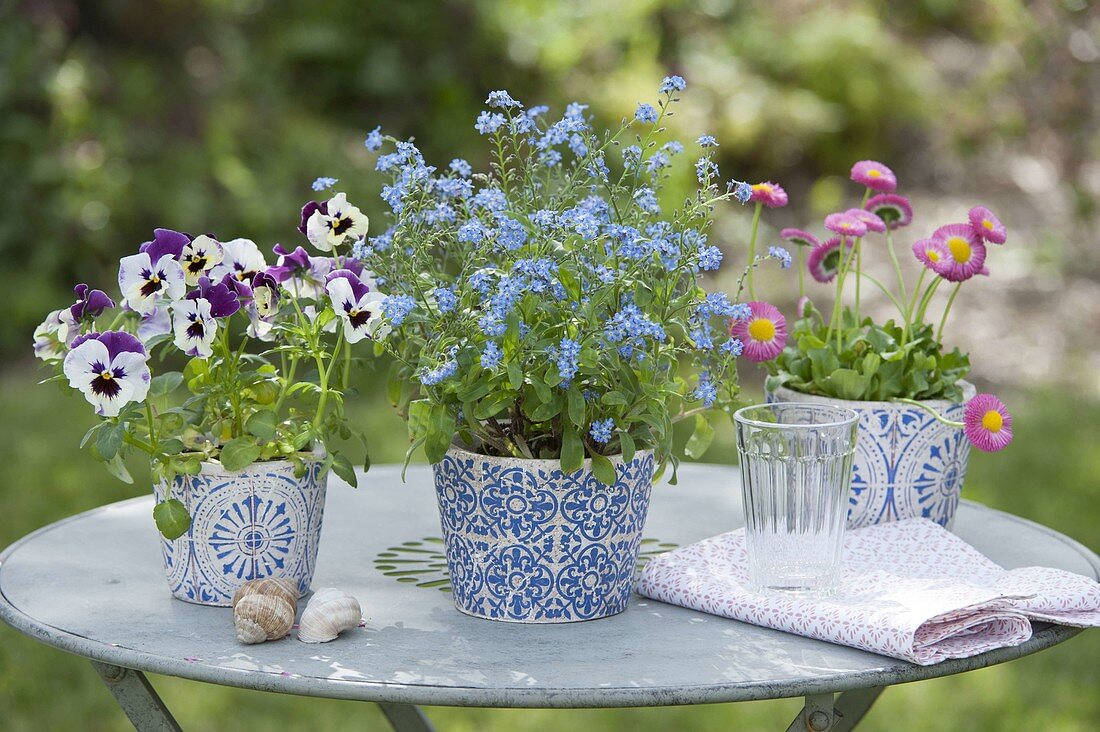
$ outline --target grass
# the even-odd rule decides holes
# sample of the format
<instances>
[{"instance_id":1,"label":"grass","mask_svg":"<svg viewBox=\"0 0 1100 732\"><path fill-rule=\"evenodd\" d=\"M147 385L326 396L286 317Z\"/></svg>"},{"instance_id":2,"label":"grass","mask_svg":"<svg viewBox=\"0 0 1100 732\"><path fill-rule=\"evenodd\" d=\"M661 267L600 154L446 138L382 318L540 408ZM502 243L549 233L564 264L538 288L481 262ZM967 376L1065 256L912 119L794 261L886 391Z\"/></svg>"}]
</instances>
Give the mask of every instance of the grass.
<instances>
[{"instance_id":1,"label":"grass","mask_svg":"<svg viewBox=\"0 0 1100 732\"><path fill-rule=\"evenodd\" d=\"M860 729L869 730L1096 730L1100 722L1100 632L1089 631L1063 645L1011 663L958 676L894 687L882 696ZM999 456L974 456L964 496L1047 524L1097 549L1100 544L1100 404L1058 392L1014 397L1017 441ZM0 441L8 458L0 460L0 545L5 546L36 527L89 508L143 493L141 472L136 469L137 486L117 483L75 446L93 417L80 397L64 396L54 385L35 386L36 372L21 364L0 374ZM129 724L87 662L37 643L0 624L0 730L126 730ZM428 715L443 730L518 730L531 732L564 728L656 730L673 729L784 729L801 706L795 699L742 704L679 708L554 711L429 708ZM186 730L341 729L385 729L384 720L374 705L245 691L155 676L153 682ZM359 400L358 419L370 429L374 462L399 461L404 451L403 427L379 398ZM726 429L708 459L728 463L733 445Z\"/></svg>"}]
</instances>

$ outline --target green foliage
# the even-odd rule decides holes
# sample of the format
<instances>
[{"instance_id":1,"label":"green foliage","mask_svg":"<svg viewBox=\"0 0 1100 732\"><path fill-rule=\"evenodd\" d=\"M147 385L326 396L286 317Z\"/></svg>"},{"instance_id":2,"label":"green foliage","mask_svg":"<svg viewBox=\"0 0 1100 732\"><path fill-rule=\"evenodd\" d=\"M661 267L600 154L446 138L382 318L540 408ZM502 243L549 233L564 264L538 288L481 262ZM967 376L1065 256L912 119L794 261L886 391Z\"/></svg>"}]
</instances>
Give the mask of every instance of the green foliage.
<instances>
[{"instance_id":1,"label":"green foliage","mask_svg":"<svg viewBox=\"0 0 1100 732\"><path fill-rule=\"evenodd\" d=\"M826 325L823 317L812 304L808 304L802 315L789 330L788 345L776 360L768 364L770 374L765 383L769 391L784 386L799 392L850 400L884 401L897 397L922 400L931 399L962 400L962 391L958 382L969 373L969 357L955 349L946 353L935 339L931 325L921 324L913 328L906 340L903 327L892 320L880 326L867 317L857 324L850 310L844 309L838 337Z\"/></svg>"}]
</instances>

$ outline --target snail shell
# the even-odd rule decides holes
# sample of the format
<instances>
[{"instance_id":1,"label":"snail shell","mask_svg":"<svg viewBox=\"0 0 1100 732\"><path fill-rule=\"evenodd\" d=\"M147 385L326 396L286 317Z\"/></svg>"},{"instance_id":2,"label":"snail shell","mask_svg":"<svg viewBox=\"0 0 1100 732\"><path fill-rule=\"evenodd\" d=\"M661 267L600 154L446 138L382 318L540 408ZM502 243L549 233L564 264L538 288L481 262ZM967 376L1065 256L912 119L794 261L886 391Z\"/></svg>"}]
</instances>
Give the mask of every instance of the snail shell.
<instances>
[{"instance_id":1,"label":"snail shell","mask_svg":"<svg viewBox=\"0 0 1100 732\"><path fill-rule=\"evenodd\" d=\"M279 590L274 589L269 593L254 592L233 600L233 625L237 631L237 640L242 643L262 643L266 641L276 641L290 632L290 626L294 625L295 603L287 600L285 588Z\"/></svg>"},{"instance_id":2,"label":"snail shell","mask_svg":"<svg viewBox=\"0 0 1100 732\"><path fill-rule=\"evenodd\" d=\"M362 618L361 606L355 598L339 589L326 588L317 591L307 604L300 621L298 639L307 643L321 643L333 640L344 630L357 627Z\"/></svg>"},{"instance_id":3,"label":"snail shell","mask_svg":"<svg viewBox=\"0 0 1100 732\"><path fill-rule=\"evenodd\" d=\"M235 593L232 599L232 607L236 607L239 601L246 596L254 594L271 595L282 597L296 609L299 596L297 584L293 580L282 578L273 578L269 577L245 582Z\"/></svg>"}]
</instances>

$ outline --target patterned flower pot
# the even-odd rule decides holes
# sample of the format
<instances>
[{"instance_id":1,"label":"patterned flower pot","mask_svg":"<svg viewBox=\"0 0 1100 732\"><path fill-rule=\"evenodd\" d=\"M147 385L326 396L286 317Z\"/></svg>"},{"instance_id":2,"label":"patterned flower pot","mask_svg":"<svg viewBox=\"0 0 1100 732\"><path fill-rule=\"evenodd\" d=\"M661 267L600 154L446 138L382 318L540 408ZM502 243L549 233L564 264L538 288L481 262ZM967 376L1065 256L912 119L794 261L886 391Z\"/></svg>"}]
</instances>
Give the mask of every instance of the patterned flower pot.
<instances>
[{"instance_id":1,"label":"patterned flower pot","mask_svg":"<svg viewBox=\"0 0 1100 732\"><path fill-rule=\"evenodd\" d=\"M957 508L968 461L970 445L963 431L943 425L925 410L909 405L890 402L852 401L799 393L783 386L767 395L768 401L808 402L847 407L856 411L860 416L847 523L850 528L915 517L924 517L950 528ZM926 404L948 419L961 421L965 404L942 400L928 400ZM975 395L974 386L963 381L964 402Z\"/></svg>"},{"instance_id":2,"label":"patterned flower pot","mask_svg":"<svg viewBox=\"0 0 1100 732\"><path fill-rule=\"evenodd\" d=\"M641 538L651 494L654 460L650 451L639 451L628 464L620 456L612 457L618 478L614 485L604 486L590 473L590 462L573 474L562 473L558 460L527 460L485 456L454 448L433 468L451 584L457 609L475 617L522 623L563 623L606 617L623 611L632 592Z\"/></svg>"},{"instance_id":3,"label":"patterned flower pot","mask_svg":"<svg viewBox=\"0 0 1100 732\"><path fill-rule=\"evenodd\" d=\"M266 577L289 578L296 582L301 595L308 592L315 566L325 500L327 477L320 477L320 461L306 462L306 474L299 478L294 475L294 464L286 460L257 463L237 472L226 471L218 462L204 462L199 475L176 477L170 496L184 502L193 520L187 533L174 540L161 540L170 591L178 599L202 605L229 606L234 593L245 581ZM166 483L153 486L157 501L165 499Z\"/></svg>"}]
</instances>

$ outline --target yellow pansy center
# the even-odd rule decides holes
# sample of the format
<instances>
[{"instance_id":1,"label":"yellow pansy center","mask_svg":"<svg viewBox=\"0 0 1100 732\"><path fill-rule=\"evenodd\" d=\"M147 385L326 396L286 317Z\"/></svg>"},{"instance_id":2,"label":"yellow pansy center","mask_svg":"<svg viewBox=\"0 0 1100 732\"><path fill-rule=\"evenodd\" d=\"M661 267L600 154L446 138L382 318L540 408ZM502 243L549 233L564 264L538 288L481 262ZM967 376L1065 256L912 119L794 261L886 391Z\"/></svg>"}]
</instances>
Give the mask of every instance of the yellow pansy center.
<instances>
[{"instance_id":1,"label":"yellow pansy center","mask_svg":"<svg viewBox=\"0 0 1100 732\"><path fill-rule=\"evenodd\" d=\"M1002 429L1003 423L1003 417L997 410L989 410L982 416L982 424L985 429L992 433L997 433Z\"/></svg>"},{"instance_id":2,"label":"yellow pansy center","mask_svg":"<svg viewBox=\"0 0 1100 732\"><path fill-rule=\"evenodd\" d=\"M770 320L766 318L756 318L748 325L748 332L751 338L757 341L764 342L772 341L775 336L776 330L775 324Z\"/></svg>"},{"instance_id":3,"label":"yellow pansy center","mask_svg":"<svg viewBox=\"0 0 1100 732\"><path fill-rule=\"evenodd\" d=\"M150 282L156 284L160 282L160 277L155 274L150 278Z\"/></svg>"},{"instance_id":4,"label":"yellow pansy center","mask_svg":"<svg viewBox=\"0 0 1100 732\"><path fill-rule=\"evenodd\" d=\"M967 239L961 236L953 236L948 239L946 243L955 261L961 263L966 263L970 261L972 253L972 249Z\"/></svg>"},{"instance_id":5,"label":"yellow pansy center","mask_svg":"<svg viewBox=\"0 0 1100 732\"><path fill-rule=\"evenodd\" d=\"M109 370L105 370L100 373L100 377L105 380L109 380L113 378L113 373Z\"/></svg>"},{"instance_id":6,"label":"yellow pansy center","mask_svg":"<svg viewBox=\"0 0 1100 732\"><path fill-rule=\"evenodd\" d=\"M882 174L880 170L874 169L870 169L867 173L868 177L873 178L879 178Z\"/></svg>"},{"instance_id":7,"label":"yellow pansy center","mask_svg":"<svg viewBox=\"0 0 1100 732\"><path fill-rule=\"evenodd\" d=\"M983 219L982 226L987 230L992 231L994 227L993 222L988 219Z\"/></svg>"}]
</instances>

